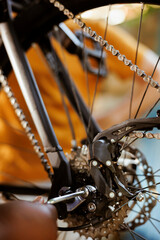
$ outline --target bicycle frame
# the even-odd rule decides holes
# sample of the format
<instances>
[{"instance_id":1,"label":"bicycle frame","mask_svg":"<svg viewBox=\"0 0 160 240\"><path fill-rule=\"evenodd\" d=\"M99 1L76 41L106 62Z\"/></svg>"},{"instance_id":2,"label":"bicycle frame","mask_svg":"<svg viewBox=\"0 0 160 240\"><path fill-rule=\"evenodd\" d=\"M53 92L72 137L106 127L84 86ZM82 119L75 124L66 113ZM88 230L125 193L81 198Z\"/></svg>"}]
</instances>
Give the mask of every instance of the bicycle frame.
<instances>
[{"instance_id":1,"label":"bicycle frame","mask_svg":"<svg viewBox=\"0 0 160 240\"><path fill-rule=\"evenodd\" d=\"M68 162L58 141L55 133L53 129L48 115L41 96L35 79L33 73L22 49L18 40L10 19L9 14L7 2L6 0L2 0L0 3L0 7L2 15L0 21L1 21L0 26L1 37L4 45L17 79L19 85L35 125L38 133L42 141L43 146L46 153L54 171L54 178L52 184L52 189L50 197L57 196L59 189L64 186L71 186L72 183L70 167ZM96 123L90 115L90 113L77 90L76 89L76 94L78 99L85 125L87 126L91 118L91 125L89 135L89 139L92 140L95 135L101 130ZM69 84L70 80L68 75L57 56L56 55L56 59L61 66L62 67L61 82L68 98L79 115L79 113L74 95L71 89ZM53 54L53 49L48 43L48 47L47 51L51 51ZM50 66L52 70L54 66Z\"/></svg>"}]
</instances>

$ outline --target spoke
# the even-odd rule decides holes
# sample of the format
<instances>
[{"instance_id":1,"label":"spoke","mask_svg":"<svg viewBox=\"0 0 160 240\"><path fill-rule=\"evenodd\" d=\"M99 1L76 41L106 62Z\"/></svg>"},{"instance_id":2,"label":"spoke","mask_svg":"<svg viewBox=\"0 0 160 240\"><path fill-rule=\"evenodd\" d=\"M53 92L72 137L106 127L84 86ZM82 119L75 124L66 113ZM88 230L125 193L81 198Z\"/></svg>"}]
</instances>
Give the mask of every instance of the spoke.
<instances>
[{"instance_id":1,"label":"spoke","mask_svg":"<svg viewBox=\"0 0 160 240\"><path fill-rule=\"evenodd\" d=\"M153 197L153 194L147 192L143 193L146 194L150 196L155 199L159 204L160 202L159 198L158 200L154 195Z\"/></svg>"},{"instance_id":2,"label":"spoke","mask_svg":"<svg viewBox=\"0 0 160 240\"><path fill-rule=\"evenodd\" d=\"M143 214L145 216L144 214L139 212L135 210L130 208L130 211L134 212L138 214ZM160 220L157 219L150 216L150 219L154 220L158 222L160 222Z\"/></svg>"},{"instance_id":3,"label":"spoke","mask_svg":"<svg viewBox=\"0 0 160 240\"><path fill-rule=\"evenodd\" d=\"M148 240L136 232L131 229L129 230L135 235L143 240ZM122 226L126 229L126 228L123 224Z\"/></svg>"},{"instance_id":4,"label":"spoke","mask_svg":"<svg viewBox=\"0 0 160 240\"><path fill-rule=\"evenodd\" d=\"M146 115L145 117L149 117L148 116L152 111L157 104L159 103L160 99L160 97L153 106Z\"/></svg>"},{"instance_id":5,"label":"spoke","mask_svg":"<svg viewBox=\"0 0 160 240\"><path fill-rule=\"evenodd\" d=\"M121 150L122 151L128 147L138 139L139 138L137 138L133 140L129 143L125 145L124 143L122 147ZM126 143L126 142L127 141L123 142Z\"/></svg>"},{"instance_id":6,"label":"spoke","mask_svg":"<svg viewBox=\"0 0 160 240\"><path fill-rule=\"evenodd\" d=\"M116 213L118 211L132 200L133 200L137 197L135 196L133 197L123 204L112 213Z\"/></svg>"},{"instance_id":7,"label":"spoke","mask_svg":"<svg viewBox=\"0 0 160 240\"><path fill-rule=\"evenodd\" d=\"M87 93L88 101L88 105L89 109L91 106L90 91L89 87L88 72L86 65L86 61L85 48L86 47L85 40L84 32L82 29L81 33L82 31L83 43L83 51L82 55L83 53L84 63L83 68L84 68L86 83ZM81 18L81 15L80 16Z\"/></svg>"},{"instance_id":8,"label":"spoke","mask_svg":"<svg viewBox=\"0 0 160 240\"><path fill-rule=\"evenodd\" d=\"M157 183L150 186L146 186L146 187L140 189L143 190L147 188L154 187L155 187L160 184L160 182Z\"/></svg>"},{"instance_id":9,"label":"spoke","mask_svg":"<svg viewBox=\"0 0 160 240\"><path fill-rule=\"evenodd\" d=\"M137 111L134 118L136 118L139 112L145 97L149 87L150 83L151 82L148 83L143 95L140 103ZM160 56L159 56L155 66L153 72L151 76L153 78L155 72L157 68L158 64L160 60Z\"/></svg>"},{"instance_id":10,"label":"spoke","mask_svg":"<svg viewBox=\"0 0 160 240\"><path fill-rule=\"evenodd\" d=\"M149 219L143 210L137 202L138 207L140 208L144 215L150 222L152 225L156 230L160 235L160 231L159 230L155 225L150 218Z\"/></svg>"},{"instance_id":11,"label":"spoke","mask_svg":"<svg viewBox=\"0 0 160 240\"><path fill-rule=\"evenodd\" d=\"M146 178L144 179L151 177L152 175L138 174L129 172L125 172L125 175L129 175L138 176L146 176ZM154 177L160 177L160 175L154 175Z\"/></svg>"},{"instance_id":12,"label":"spoke","mask_svg":"<svg viewBox=\"0 0 160 240\"><path fill-rule=\"evenodd\" d=\"M157 183L149 186L148 186L141 188L136 187L132 186L129 186L129 188L133 188L134 189L139 191L137 192L143 191L141 192L146 192L144 191L146 188L157 187L155 186L160 185L160 182ZM148 190L147 192L149 192Z\"/></svg>"},{"instance_id":13,"label":"spoke","mask_svg":"<svg viewBox=\"0 0 160 240\"><path fill-rule=\"evenodd\" d=\"M144 9L144 3L142 3L141 8L141 13L139 25L138 35L137 44L136 51L135 60L134 64L137 65L138 54L140 39L142 25L142 21ZM133 98L134 91L135 81L136 73L134 72L132 83L131 96L130 100L129 115L129 120L131 117L132 106Z\"/></svg>"},{"instance_id":14,"label":"spoke","mask_svg":"<svg viewBox=\"0 0 160 240\"><path fill-rule=\"evenodd\" d=\"M160 196L160 193L155 192L151 191L149 191L145 190L146 193L149 193Z\"/></svg>"},{"instance_id":15,"label":"spoke","mask_svg":"<svg viewBox=\"0 0 160 240\"><path fill-rule=\"evenodd\" d=\"M76 137L72 121L67 105L65 100L64 93L63 89L59 80L57 80L57 82L60 92L62 103L67 117L69 126L71 131L72 139L75 140L76 140ZM59 31L56 31L57 37L59 39L61 51L63 59L63 61L67 71L68 73L68 67L65 55L64 50L62 46L61 39L59 33ZM58 63L57 65L57 70L58 68ZM48 37L49 39L50 41L50 37ZM55 74L56 76L56 71ZM55 63L56 65L56 62ZM58 79L58 76L57 77Z\"/></svg>"},{"instance_id":16,"label":"spoke","mask_svg":"<svg viewBox=\"0 0 160 240\"><path fill-rule=\"evenodd\" d=\"M126 148L130 146L132 144L137 140L140 139L136 137L136 138L126 145L124 147L124 143L123 146L121 149L121 151L122 151ZM146 115L145 118L149 116L149 115L158 103L159 103L160 99L160 98L159 98L152 107ZM144 131L144 133L146 132L148 131Z\"/></svg>"},{"instance_id":17,"label":"spoke","mask_svg":"<svg viewBox=\"0 0 160 240\"><path fill-rule=\"evenodd\" d=\"M136 240L135 236L134 235L129 227L127 223L124 223L124 224L128 230L128 231L130 234L132 238L132 239Z\"/></svg>"},{"instance_id":18,"label":"spoke","mask_svg":"<svg viewBox=\"0 0 160 240\"><path fill-rule=\"evenodd\" d=\"M88 126L87 131L88 133L90 129L91 119L93 113L93 109L95 101L97 90L98 85L100 76L101 63L104 49L104 48L102 45L101 51L101 55L99 64L97 78L96 80L95 89L92 102L90 114ZM103 38L105 41L107 34L108 26L109 14L111 9L111 5L109 5L108 11L106 19L105 27L104 38Z\"/></svg>"},{"instance_id":19,"label":"spoke","mask_svg":"<svg viewBox=\"0 0 160 240\"><path fill-rule=\"evenodd\" d=\"M132 186L136 186L136 185L141 183L147 179L145 178L143 179ZM156 170L154 173L153 171L153 175L158 172L160 171L160 169Z\"/></svg>"},{"instance_id":20,"label":"spoke","mask_svg":"<svg viewBox=\"0 0 160 240\"><path fill-rule=\"evenodd\" d=\"M30 182L24 179L20 178L19 178L16 176L14 176L8 173L1 171L0 170L0 175L2 175L11 179L14 181L15 181L15 180L29 185L35 188L39 189L39 187L35 184L32 182Z\"/></svg>"},{"instance_id":21,"label":"spoke","mask_svg":"<svg viewBox=\"0 0 160 240\"><path fill-rule=\"evenodd\" d=\"M135 234L135 235L143 240L148 240L136 232L132 230L130 231Z\"/></svg>"}]
</instances>

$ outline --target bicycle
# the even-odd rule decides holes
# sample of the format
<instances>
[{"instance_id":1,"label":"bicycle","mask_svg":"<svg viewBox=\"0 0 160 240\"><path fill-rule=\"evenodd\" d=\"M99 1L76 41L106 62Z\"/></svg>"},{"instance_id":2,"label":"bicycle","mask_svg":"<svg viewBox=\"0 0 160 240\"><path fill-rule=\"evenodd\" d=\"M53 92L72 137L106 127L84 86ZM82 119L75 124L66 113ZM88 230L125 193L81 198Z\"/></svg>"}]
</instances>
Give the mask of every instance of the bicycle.
<instances>
[{"instance_id":1,"label":"bicycle","mask_svg":"<svg viewBox=\"0 0 160 240\"><path fill-rule=\"evenodd\" d=\"M106 236L110 233L120 229L128 230L134 240L133 235L143 238L132 230L136 227L142 225L149 219L151 220L150 212L158 200L157 197L159 195L154 188L158 184L155 180L153 169L148 165L145 157L141 151L121 141L123 137L136 139L145 137L159 139L159 134L150 132L154 128L159 128L159 117L136 119L126 121L101 132L100 128L93 118L80 96L54 49L50 43L49 37L45 35L51 28L53 23L57 24L68 18L74 19L77 24L87 33L127 66L141 78L148 83L147 90L150 85L158 90L160 89L159 84L152 79L153 76L148 75L129 60L100 36L96 34L93 30L85 25L82 20L74 15L82 11L105 4L105 1L102 1L89 3L85 1L80 1L79 5L72 1L63 1L64 5L56 1L50 0L50 4L48 1L39 1L22 5L17 1L20 11L16 5L16 1L12 3L17 12L17 17L12 21L17 31L17 37L11 24L9 20L7 1L1 1L1 23L0 27L2 40L5 46L8 55L12 64L24 96L42 142L44 149L49 159L54 170L54 174L33 133L23 112L15 98L4 74L7 76L11 69L9 61L3 47L1 47L1 51L4 56L1 64L3 71L1 71L0 81L19 119L40 158L42 163L52 182L52 187L49 196L48 202L56 204L59 214L59 219L64 219L68 216L67 220L69 225L67 228L58 228L61 230L67 231L72 230L79 231L81 235L96 237ZM60 92L64 89L68 98L77 112L85 126L87 135L86 145L83 145L82 149L78 148L73 140L73 151L69 156L71 167L65 156L53 130L40 95L34 78L19 43L19 39L25 51L27 50L32 42L38 42L41 47L51 69L56 71L56 66L63 70L57 73ZM6 190L15 193L20 193L28 191L35 194L47 192L50 190L35 188L28 188L10 187L5 185L1 187L2 191ZM123 223L127 210L134 211L134 206L144 201L144 206L140 207L136 217L130 223ZM143 173L149 189L143 188L139 182L136 164L140 164L143 169ZM59 25L60 31L63 38L64 29L64 25ZM125 163L125 154L129 154L127 166ZM120 161L120 153L125 149L126 151ZM124 176L124 172L128 174L131 178L127 177L128 183ZM29 12L34 19L27 18ZM65 201L67 200L74 197L74 201ZM152 1L152 4L158 4L158 1ZM80 157L80 168L77 164ZM100 49L100 54L103 58L103 53ZM131 206L128 206L128 202L132 202ZM58 194L62 196L57 199ZM57 202L63 200L62 204ZM51 2L55 5L52 8ZM145 1L145 3L150 3L150 1ZM25 27L25 32L21 30ZM134 187L135 183L139 187ZM41 15L43 18L39 21ZM114 3L112 1L107 4ZM54 65L55 60L57 65Z\"/></svg>"}]
</instances>

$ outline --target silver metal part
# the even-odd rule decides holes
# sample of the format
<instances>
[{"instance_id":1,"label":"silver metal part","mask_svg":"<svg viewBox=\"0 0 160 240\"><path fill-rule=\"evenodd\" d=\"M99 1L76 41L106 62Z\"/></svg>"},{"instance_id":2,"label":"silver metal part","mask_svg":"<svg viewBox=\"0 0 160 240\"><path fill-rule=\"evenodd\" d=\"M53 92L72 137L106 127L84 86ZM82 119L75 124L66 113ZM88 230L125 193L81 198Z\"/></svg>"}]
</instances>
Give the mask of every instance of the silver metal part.
<instances>
[{"instance_id":1,"label":"silver metal part","mask_svg":"<svg viewBox=\"0 0 160 240\"><path fill-rule=\"evenodd\" d=\"M85 201L87 200L81 196L77 196L79 197L75 197L75 199L73 203L68 203L66 204L67 208L67 212L70 212L74 210L79 206Z\"/></svg>"},{"instance_id":2,"label":"silver metal part","mask_svg":"<svg viewBox=\"0 0 160 240\"><path fill-rule=\"evenodd\" d=\"M91 201L88 205L88 211L91 212L95 212L96 210L96 204L92 202Z\"/></svg>"},{"instance_id":3,"label":"silver metal part","mask_svg":"<svg viewBox=\"0 0 160 240\"><path fill-rule=\"evenodd\" d=\"M108 207L113 213L115 210L115 206L113 206L109 205Z\"/></svg>"},{"instance_id":4,"label":"silver metal part","mask_svg":"<svg viewBox=\"0 0 160 240\"><path fill-rule=\"evenodd\" d=\"M27 105L30 112L38 133L42 141L44 148L54 148L53 143L53 138L55 141L55 135L50 121L45 107L33 74L28 62L24 54L14 33L13 29L9 23L1 23L0 26L1 37L3 41L6 50L12 66L14 70L18 83L22 92ZM47 154L52 166L59 167L60 163L57 152L52 152ZM57 162L55 161L56 157L57 154ZM58 140L57 143L58 146Z\"/></svg>"},{"instance_id":5,"label":"silver metal part","mask_svg":"<svg viewBox=\"0 0 160 240\"><path fill-rule=\"evenodd\" d=\"M85 145L83 145L81 150L81 154L85 156L88 154L88 147Z\"/></svg>"},{"instance_id":6,"label":"silver metal part","mask_svg":"<svg viewBox=\"0 0 160 240\"><path fill-rule=\"evenodd\" d=\"M93 159L92 164L95 168L98 164L99 163L95 160L94 161Z\"/></svg>"},{"instance_id":7,"label":"silver metal part","mask_svg":"<svg viewBox=\"0 0 160 240\"><path fill-rule=\"evenodd\" d=\"M96 191L96 188L90 185L85 186L87 187L83 187L79 189L77 189L77 191L81 191L81 190L83 191L84 189L85 193L83 196L81 196L75 197L75 198L74 202L65 204L67 205L67 212L71 212L72 211L82 204L86 199L89 195L90 192L92 192L92 193Z\"/></svg>"},{"instance_id":8,"label":"silver metal part","mask_svg":"<svg viewBox=\"0 0 160 240\"><path fill-rule=\"evenodd\" d=\"M115 197L115 193L114 192L110 192L109 195L110 198L114 198Z\"/></svg>"},{"instance_id":9,"label":"silver metal part","mask_svg":"<svg viewBox=\"0 0 160 240\"><path fill-rule=\"evenodd\" d=\"M112 165L110 164L112 164L110 160L107 160L106 162L106 166L108 166L108 167Z\"/></svg>"},{"instance_id":10,"label":"silver metal part","mask_svg":"<svg viewBox=\"0 0 160 240\"><path fill-rule=\"evenodd\" d=\"M136 198L136 200L140 202L144 200L144 196L142 192L139 192Z\"/></svg>"},{"instance_id":11,"label":"silver metal part","mask_svg":"<svg viewBox=\"0 0 160 240\"><path fill-rule=\"evenodd\" d=\"M11 88L8 83L7 78L3 75L3 71L1 69L0 71L0 81L1 85L9 100L18 118L28 137L28 138L33 146L33 148L35 152L38 156L40 158L41 162L44 167L45 171L47 171L49 178L52 179L53 177L53 172L52 172L47 160L45 157L44 153L43 153L39 144L30 126L22 109L21 109L19 104L16 98L15 98Z\"/></svg>"},{"instance_id":12,"label":"silver metal part","mask_svg":"<svg viewBox=\"0 0 160 240\"><path fill-rule=\"evenodd\" d=\"M78 191L74 193L68 194L61 196L53 198L47 201L49 202L46 203L50 204L54 204L65 201L72 199L79 196L83 196L87 193L86 192L85 190L80 190L82 191Z\"/></svg>"},{"instance_id":13,"label":"silver metal part","mask_svg":"<svg viewBox=\"0 0 160 240\"><path fill-rule=\"evenodd\" d=\"M118 196L121 197L122 197L123 193L122 195L122 192L118 192Z\"/></svg>"}]
</instances>

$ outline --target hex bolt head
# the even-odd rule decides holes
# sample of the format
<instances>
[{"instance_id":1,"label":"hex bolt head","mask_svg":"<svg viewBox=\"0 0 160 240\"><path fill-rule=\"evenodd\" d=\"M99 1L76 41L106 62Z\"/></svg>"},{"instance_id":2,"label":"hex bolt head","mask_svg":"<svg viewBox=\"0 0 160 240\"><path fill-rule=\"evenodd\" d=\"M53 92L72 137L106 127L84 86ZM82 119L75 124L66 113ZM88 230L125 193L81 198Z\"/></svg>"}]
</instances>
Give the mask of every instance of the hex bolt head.
<instances>
[{"instance_id":1,"label":"hex bolt head","mask_svg":"<svg viewBox=\"0 0 160 240\"><path fill-rule=\"evenodd\" d=\"M88 147L85 145L83 145L81 150L81 154L85 156L87 155L88 151Z\"/></svg>"},{"instance_id":2,"label":"hex bolt head","mask_svg":"<svg viewBox=\"0 0 160 240\"><path fill-rule=\"evenodd\" d=\"M98 164L99 163L95 160L92 161L92 166L96 167Z\"/></svg>"},{"instance_id":3,"label":"hex bolt head","mask_svg":"<svg viewBox=\"0 0 160 240\"><path fill-rule=\"evenodd\" d=\"M122 192L118 192L118 196L121 197L122 197Z\"/></svg>"},{"instance_id":4,"label":"hex bolt head","mask_svg":"<svg viewBox=\"0 0 160 240\"><path fill-rule=\"evenodd\" d=\"M110 192L109 195L110 198L114 198L115 197L115 193L114 192Z\"/></svg>"},{"instance_id":5,"label":"hex bolt head","mask_svg":"<svg viewBox=\"0 0 160 240\"><path fill-rule=\"evenodd\" d=\"M106 166L108 166L108 167L112 165L110 164L112 164L110 160L107 160L106 162Z\"/></svg>"},{"instance_id":6,"label":"hex bolt head","mask_svg":"<svg viewBox=\"0 0 160 240\"><path fill-rule=\"evenodd\" d=\"M91 201L88 205L88 211L91 212L95 212L96 210L96 204L92 202Z\"/></svg>"},{"instance_id":7,"label":"hex bolt head","mask_svg":"<svg viewBox=\"0 0 160 240\"><path fill-rule=\"evenodd\" d=\"M144 194L143 196L142 192L139 192L137 196L136 195L136 200L140 202L144 200Z\"/></svg>"}]
</instances>

